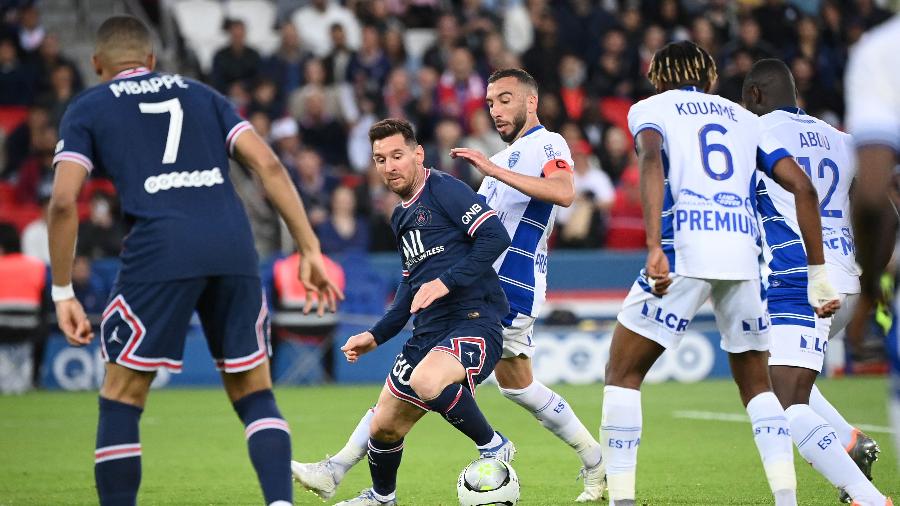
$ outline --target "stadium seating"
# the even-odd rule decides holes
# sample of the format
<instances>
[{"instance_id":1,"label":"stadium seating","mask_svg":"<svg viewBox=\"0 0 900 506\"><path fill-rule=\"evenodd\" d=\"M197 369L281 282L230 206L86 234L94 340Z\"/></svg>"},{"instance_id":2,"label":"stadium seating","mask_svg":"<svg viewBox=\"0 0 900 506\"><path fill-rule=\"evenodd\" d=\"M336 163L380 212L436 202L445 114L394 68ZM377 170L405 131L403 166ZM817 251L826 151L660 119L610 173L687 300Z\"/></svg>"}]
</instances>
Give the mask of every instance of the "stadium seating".
<instances>
[{"instance_id":1,"label":"stadium seating","mask_svg":"<svg viewBox=\"0 0 900 506\"><path fill-rule=\"evenodd\" d=\"M224 9L226 17L232 19L239 19L243 21L247 30L247 43L262 54L268 54L276 50L280 42L278 34L275 30L276 12L274 4L267 0L230 0L225 5Z\"/></svg>"},{"instance_id":2,"label":"stadium seating","mask_svg":"<svg viewBox=\"0 0 900 506\"><path fill-rule=\"evenodd\" d=\"M223 25L225 14L222 4L214 0L180 0L172 4L172 14L187 48L195 55L202 71L207 74L211 69L214 53L227 42L227 36L223 30Z\"/></svg>"}]
</instances>

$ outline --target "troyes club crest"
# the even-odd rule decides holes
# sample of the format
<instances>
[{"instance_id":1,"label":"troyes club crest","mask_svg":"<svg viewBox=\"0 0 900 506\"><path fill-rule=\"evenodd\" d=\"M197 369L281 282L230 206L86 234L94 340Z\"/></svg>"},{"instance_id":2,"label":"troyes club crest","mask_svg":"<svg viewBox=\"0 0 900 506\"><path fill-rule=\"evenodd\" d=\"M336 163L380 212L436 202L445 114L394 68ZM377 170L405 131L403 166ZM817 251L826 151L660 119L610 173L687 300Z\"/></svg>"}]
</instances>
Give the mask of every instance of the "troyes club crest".
<instances>
[{"instance_id":1,"label":"troyes club crest","mask_svg":"<svg viewBox=\"0 0 900 506\"><path fill-rule=\"evenodd\" d=\"M414 210L414 222L416 226L421 227L425 226L431 223L431 211L427 208L423 206L419 205Z\"/></svg>"}]
</instances>

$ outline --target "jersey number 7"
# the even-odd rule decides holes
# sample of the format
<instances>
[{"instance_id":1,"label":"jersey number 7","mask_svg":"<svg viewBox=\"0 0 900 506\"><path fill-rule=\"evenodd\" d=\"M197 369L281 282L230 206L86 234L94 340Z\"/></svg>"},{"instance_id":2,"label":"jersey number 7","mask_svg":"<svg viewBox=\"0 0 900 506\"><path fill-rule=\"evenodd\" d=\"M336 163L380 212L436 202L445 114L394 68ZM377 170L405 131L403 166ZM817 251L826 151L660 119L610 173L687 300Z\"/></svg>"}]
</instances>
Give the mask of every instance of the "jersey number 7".
<instances>
[{"instance_id":1,"label":"jersey number 7","mask_svg":"<svg viewBox=\"0 0 900 506\"><path fill-rule=\"evenodd\" d=\"M165 147L162 160L162 164L170 164L175 163L178 154L184 114L178 97L166 101L151 103L139 103L140 112L147 114L158 114L169 113L170 117L168 130Z\"/></svg>"}]
</instances>

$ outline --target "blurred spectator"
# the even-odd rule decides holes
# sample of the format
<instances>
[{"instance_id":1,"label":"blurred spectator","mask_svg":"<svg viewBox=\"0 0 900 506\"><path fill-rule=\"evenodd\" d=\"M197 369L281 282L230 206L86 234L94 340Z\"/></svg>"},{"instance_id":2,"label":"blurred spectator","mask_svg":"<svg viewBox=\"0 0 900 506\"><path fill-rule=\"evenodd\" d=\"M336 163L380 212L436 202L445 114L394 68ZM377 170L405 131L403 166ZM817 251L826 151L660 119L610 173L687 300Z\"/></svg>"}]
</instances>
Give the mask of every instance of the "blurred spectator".
<instances>
[{"instance_id":1,"label":"blurred spectator","mask_svg":"<svg viewBox=\"0 0 900 506\"><path fill-rule=\"evenodd\" d=\"M614 183L618 184L625 170L633 161L633 152L629 141L628 134L620 128L615 126L609 126L604 133L602 148L599 150L601 154L600 163L601 167L609 176Z\"/></svg>"},{"instance_id":2,"label":"blurred spectator","mask_svg":"<svg viewBox=\"0 0 900 506\"><path fill-rule=\"evenodd\" d=\"M47 277L46 267L40 260L23 254L16 228L9 223L0 223L0 277L3 281L0 285L0 360L4 365L0 370L0 393L21 393L32 388L37 364L40 360L44 334L44 319L47 305L43 296Z\"/></svg>"},{"instance_id":3,"label":"blurred spectator","mask_svg":"<svg viewBox=\"0 0 900 506\"><path fill-rule=\"evenodd\" d=\"M295 156L295 162L297 169L297 187L307 211L310 221L314 226L322 223L327 219L327 215L330 204L330 198L332 191L338 186L338 179L326 172L321 156L314 149L307 147L302 147Z\"/></svg>"},{"instance_id":4,"label":"blurred spectator","mask_svg":"<svg viewBox=\"0 0 900 506\"><path fill-rule=\"evenodd\" d=\"M360 26L352 12L334 0L311 0L308 5L297 10L293 15L292 20L301 36L304 46L310 50L316 57L325 58L332 50L332 26L339 23L342 27L347 41L347 47L353 50L359 48L361 40Z\"/></svg>"},{"instance_id":5,"label":"blurred spectator","mask_svg":"<svg viewBox=\"0 0 900 506\"><path fill-rule=\"evenodd\" d=\"M467 46L474 50L483 47L485 38L487 34L496 32L499 25L499 19L488 9L482 5L483 0L463 0L457 4L455 13L457 18L461 23L461 34L464 39Z\"/></svg>"},{"instance_id":6,"label":"blurred spectator","mask_svg":"<svg viewBox=\"0 0 900 506\"><path fill-rule=\"evenodd\" d=\"M637 50L638 58L638 72L641 77L638 81L637 87L635 91L635 99L639 99L654 94L655 90L649 81L645 77L649 69L650 63L654 54L666 44L665 31L657 25L651 25L647 29Z\"/></svg>"},{"instance_id":7,"label":"blurred spectator","mask_svg":"<svg viewBox=\"0 0 900 506\"><path fill-rule=\"evenodd\" d=\"M482 48L483 54L479 66L479 71L483 78L487 79L494 71L502 69L521 66L512 62L517 58L507 48L501 35L495 31L486 35Z\"/></svg>"},{"instance_id":8,"label":"blurred spectator","mask_svg":"<svg viewBox=\"0 0 900 506\"><path fill-rule=\"evenodd\" d=\"M401 67L393 69L389 75L383 91L382 101L384 105L385 113L386 117L406 119L407 115L407 109L415 99L411 85L409 75L406 69Z\"/></svg>"},{"instance_id":9,"label":"blurred spectator","mask_svg":"<svg viewBox=\"0 0 900 506\"><path fill-rule=\"evenodd\" d=\"M266 113L257 110L249 113L248 120L253 127L257 134L265 140L270 141L271 139L271 121L269 117Z\"/></svg>"},{"instance_id":10,"label":"blurred spectator","mask_svg":"<svg viewBox=\"0 0 900 506\"><path fill-rule=\"evenodd\" d=\"M102 191L97 191L91 196L89 218L79 225L77 249L79 255L94 259L109 257L116 257L121 253L124 234L124 229L121 222L116 219L117 215L115 198Z\"/></svg>"},{"instance_id":11,"label":"blurred spectator","mask_svg":"<svg viewBox=\"0 0 900 506\"><path fill-rule=\"evenodd\" d=\"M369 223L370 247L370 251L375 252L397 252L397 244L391 224L391 219L394 209L400 203L400 198L392 192L388 191L381 191L378 198L373 199L373 209ZM369 173L374 175L370 179L379 188L383 190L383 184L380 177L374 169Z\"/></svg>"},{"instance_id":12,"label":"blurred spectator","mask_svg":"<svg viewBox=\"0 0 900 506\"><path fill-rule=\"evenodd\" d=\"M620 16L622 33L625 35L627 47L632 48L638 47L641 42L645 28L640 9L637 3L633 2L627 2Z\"/></svg>"},{"instance_id":13,"label":"blurred spectator","mask_svg":"<svg viewBox=\"0 0 900 506\"><path fill-rule=\"evenodd\" d=\"M557 23L553 16L549 15L542 16L534 28L535 32L535 43L522 55L522 62L525 68L535 79L539 83L542 93L549 91L557 91L559 87L559 77L556 65L547 62L559 62L565 53L559 44Z\"/></svg>"},{"instance_id":14,"label":"blurred spectator","mask_svg":"<svg viewBox=\"0 0 900 506\"><path fill-rule=\"evenodd\" d=\"M438 106L441 114L445 117L456 119L462 127L467 124L475 110L482 108L486 91L484 80L475 72L473 56L469 50L464 47L457 47L452 54L447 71L441 77L437 88Z\"/></svg>"},{"instance_id":15,"label":"blurred spectator","mask_svg":"<svg viewBox=\"0 0 900 506\"><path fill-rule=\"evenodd\" d=\"M500 137L488 113L485 109L480 109L472 115L469 127L469 133L461 142L461 146L477 150L489 157L505 149L507 145ZM474 175L480 180L480 173Z\"/></svg>"},{"instance_id":16,"label":"blurred spectator","mask_svg":"<svg viewBox=\"0 0 900 506\"><path fill-rule=\"evenodd\" d=\"M390 62L382 49L381 36L377 28L371 25L363 27L361 48L353 54L347 66L347 76L349 81L354 84L358 91L365 93L376 93L380 92L391 69Z\"/></svg>"},{"instance_id":17,"label":"blurred spectator","mask_svg":"<svg viewBox=\"0 0 900 506\"><path fill-rule=\"evenodd\" d=\"M383 35L383 41L384 53L388 60L390 68L394 69L407 67L409 60L403 37L403 31L400 27L392 26L385 31Z\"/></svg>"},{"instance_id":18,"label":"blurred spectator","mask_svg":"<svg viewBox=\"0 0 900 506\"><path fill-rule=\"evenodd\" d=\"M622 250L637 250L646 248L646 235L642 212L639 181L640 177L638 168L634 165L627 168L623 173L615 193L615 198L610 213L606 243L606 248Z\"/></svg>"},{"instance_id":19,"label":"blurred spectator","mask_svg":"<svg viewBox=\"0 0 900 506\"><path fill-rule=\"evenodd\" d=\"M348 253L358 253L367 252L369 245L369 231L366 221L358 217L356 213L356 196L352 190L344 186L338 186L334 191L331 198L331 212L330 217L315 228L321 244L322 253L329 255Z\"/></svg>"},{"instance_id":20,"label":"blurred spectator","mask_svg":"<svg viewBox=\"0 0 900 506\"><path fill-rule=\"evenodd\" d=\"M791 64L791 70L794 76L800 105L807 113L820 117L827 113L843 115L843 101L840 94L827 89L817 77L815 68L810 60L801 57L795 59Z\"/></svg>"},{"instance_id":21,"label":"blurred spectator","mask_svg":"<svg viewBox=\"0 0 900 506\"><path fill-rule=\"evenodd\" d=\"M559 96L551 92L542 93L538 102L538 116L545 127L551 131L558 131L563 123L567 120L566 113Z\"/></svg>"},{"instance_id":22,"label":"blurred spectator","mask_svg":"<svg viewBox=\"0 0 900 506\"><path fill-rule=\"evenodd\" d=\"M369 140L368 133L369 128L379 119L375 112L375 101L373 97L369 96L363 96L359 102L361 114L357 122L352 126L348 135L348 140L347 151L350 165L353 171L357 173L365 173L372 164L372 155L371 144Z\"/></svg>"},{"instance_id":23,"label":"blurred spectator","mask_svg":"<svg viewBox=\"0 0 900 506\"><path fill-rule=\"evenodd\" d=\"M250 81L256 78L260 69L261 58L258 52L246 44L246 28L243 21L235 19L236 20L227 20L225 28L229 35L229 43L215 54L212 65L211 77L214 87L224 93L234 81Z\"/></svg>"},{"instance_id":24,"label":"blurred spectator","mask_svg":"<svg viewBox=\"0 0 900 506\"><path fill-rule=\"evenodd\" d=\"M339 24L334 24L331 28L330 33L332 44L332 50L323 61L325 66L326 74L326 83L331 84L347 81L348 77L347 68L353 56L353 52L347 44L346 33L343 27Z\"/></svg>"},{"instance_id":25,"label":"blurred spectator","mask_svg":"<svg viewBox=\"0 0 900 506\"><path fill-rule=\"evenodd\" d=\"M41 213L40 217L30 223L23 229L21 241L22 252L28 256L39 259L46 264L50 265L50 259L47 218L51 192L51 186L45 185L38 197Z\"/></svg>"},{"instance_id":26,"label":"blurred spectator","mask_svg":"<svg viewBox=\"0 0 900 506\"><path fill-rule=\"evenodd\" d=\"M460 44L460 32L457 19L453 14L447 13L441 15L437 21L437 36L436 40L425 52L423 56L423 64L433 68L439 73L448 67L453 50Z\"/></svg>"},{"instance_id":27,"label":"blurred spectator","mask_svg":"<svg viewBox=\"0 0 900 506\"><path fill-rule=\"evenodd\" d=\"M890 11L879 6L872 0L855 0L856 8L856 15L860 20L863 28L867 30L872 28L891 18L892 15Z\"/></svg>"},{"instance_id":28,"label":"blurred spectator","mask_svg":"<svg viewBox=\"0 0 900 506\"><path fill-rule=\"evenodd\" d=\"M785 61L790 64L796 57L802 57L814 63L817 79L823 86L831 90L835 89L838 81L843 73L843 67L832 49L820 41L819 30L816 20L812 17L804 16L799 19L795 26L797 35L795 44L785 50Z\"/></svg>"},{"instance_id":29,"label":"blurred spectator","mask_svg":"<svg viewBox=\"0 0 900 506\"><path fill-rule=\"evenodd\" d=\"M732 55L731 65L721 70L718 85L718 94L737 103L741 103L742 99L742 89L743 83L747 75L750 71L754 62L753 57L749 51L742 48L735 51Z\"/></svg>"},{"instance_id":30,"label":"blurred spectator","mask_svg":"<svg viewBox=\"0 0 900 506\"><path fill-rule=\"evenodd\" d=\"M299 152L301 145L298 126L296 120L290 117L285 117L272 122L270 132L271 141L275 152L289 170L289 172L295 171L294 157Z\"/></svg>"},{"instance_id":31,"label":"blurred spectator","mask_svg":"<svg viewBox=\"0 0 900 506\"><path fill-rule=\"evenodd\" d=\"M719 42L716 35L715 29L712 23L708 18L702 17L697 17L692 22L691 26L690 39L706 51L711 55L716 55L719 51Z\"/></svg>"},{"instance_id":32,"label":"blurred spectator","mask_svg":"<svg viewBox=\"0 0 900 506\"><path fill-rule=\"evenodd\" d=\"M35 79L32 71L23 64L18 57L16 43L12 38L1 38L0 43L0 105L30 105L33 99Z\"/></svg>"},{"instance_id":33,"label":"blurred spectator","mask_svg":"<svg viewBox=\"0 0 900 506\"><path fill-rule=\"evenodd\" d=\"M278 90L275 82L267 78L261 78L256 82L251 95L251 100L247 108L246 115L249 116L257 112L263 113L271 120L277 119L283 115L284 108L282 103L279 100Z\"/></svg>"},{"instance_id":34,"label":"blurred spectator","mask_svg":"<svg viewBox=\"0 0 900 506\"><path fill-rule=\"evenodd\" d=\"M443 119L438 124L435 130L435 138L433 143L425 146L425 166L434 168L448 173L468 183L474 187L481 179L481 174L470 174L469 164L460 158L450 158L450 149L461 146L463 130L457 121L450 119Z\"/></svg>"},{"instance_id":35,"label":"blurred spectator","mask_svg":"<svg viewBox=\"0 0 900 506\"><path fill-rule=\"evenodd\" d=\"M679 4L677 0L661 0L659 3L659 9L656 21L666 32L669 40L683 40L689 38L689 33L685 27Z\"/></svg>"},{"instance_id":36,"label":"blurred spectator","mask_svg":"<svg viewBox=\"0 0 900 506\"><path fill-rule=\"evenodd\" d=\"M514 2L507 6L503 16L502 34L506 45L510 51L517 55L524 53L528 48L532 46L534 38L533 26L528 9L523 4L526 2Z\"/></svg>"},{"instance_id":37,"label":"blurred spectator","mask_svg":"<svg viewBox=\"0 0 900 506\"><path fill-rule=\"evenodd\" d=\"M753 16L759 25L761 38L777 47L785 47L794 42L795 31L794 26L801 14L797 8L782 0L765 0L762 4L753 11Z\"/></svg>"},{"instance_id":38,"label":"blurred spectator","mask_svg":"<svg viewBox=\"0 0 900 506\"><path fill-rule=\"evenodd\" d=\"M39 141L41 131L50 125L48 111L43 107L34 105L29 108L26 120L11 132L4 143L6 166L2 174L3 179L17 177L20 166L34 149L34 143Z\"/></svg>"},{"instance_id":39,"label":"blurred spectator","mask_svg":"<svg viewBox=\"0 0 900 506\"><path fill-rule=\"evenodd\" d=\"M252 99L252 98L245 83L241 81L234 81L228 86L227 97L231 103L235 106L240 115L246 115L247 109Z\"/></svg>"},{"instance_id":40,"label":"blurred spectator","mask_svg":"<svg viewBox=\"0 0 900 506\"><path fill-rule=\"evenodd\" d=\"M597 248L602 246L605 239L607 215L614 201L615 191L609 176L601 170L595 157L591 154L589 145L582 143L571 148L574 165L574 180L576 196L572 205L567 208L560 208L557 217L560 227L558 247L566 248Z\"/></svg>"},{"instance_id":41,"label":"blurred spectator","mask_svg":"<svg viewBox=\"0 0 900 506\"><path fill-rule=\"evenodd\" d=\"M599 44L606 32L620 24L612 14L604 9L599 3L588 0L576 0L568 2L554 2L553 9L556 18L559 24L558 31L561 45L565 51L576 54L582 59L591 60L597 57L599 50Z\"/></svg>"},{"instance_id":42,"label":"blurred spectator","mask_svg":"<svg viewBox=\"0 0 900 506\"><path fill-rule=\"evenodd\" d=\"M738 51L743 50L749 53L754 61L765 58L776 57L777 51L768 42L762 39L759 25L754 18L749 16L742 18L739 22L738 38L723 46L719 61L719 65L727 68Z\"/></svg>"},{"instance_id":43,"label":"blurred spectator","mask_svg":"<svg viewBox=\"0 0 900 506\"><path fill-rule=\"evenodd\" d=\"M36 137L32 139L32 150L28 156L17 169L16 197L18 202L35 204L40 200L41 191L52 186L53 176L52 160L57 142L57 133L55 128L49 125L45 125L38 130Z\"/></svg>"},{"instance_id":44,"label":"blurred spectator","mask_svg":"<svg viewBox=\"0 0 900 506\"><path fill-rule=\"evenodd\" d=\"M347 138L344 128L327 108L326 103L327 97L324 89L311 89L305 96L302 115L298 119L301 136L305 145L313 147L328 164L347 164Z\"/></svg>"},{"instance_id":45,"label":"blurred spectator","mask_svg":"<svg viewBox=\"0 0 900 506\"><path fill-rule=\"evenodd\" d=\"M295 26L291 23L285 22L280 25L279 30L281 42L277 50L262 62L262 73L276 84L280 100L286 100L288 95L303 84L303 70L305 62L311 55L303 49Z\"/></svg>"},{"instance_id":46,"label":"blurred spectator","mask_svg":"<svg viewBox=\"0 0 900 506\"><path fill-rule=\"evenodd\" d=\"M72 60L61 54L59 44L59 39L57 35L50 33L45 37L38 51L38 57L36 63L37 83L37 87L36 91L38 95L49 93L52 89L51 76L53 70L61 66L67 67L71 70L74 90L77 92L84 88L84 83L79 70Z\"/></svg>"},{"instance_id":47,"label":"blurred spectator","mask_svg":"<svg viewBox=\"0 0 900 506\"><path fill-rule=\"evenodd\" d=\"M69 103L77 92L73 71L71 67L64 65L60 65L51 70L50 80L51 88L48 93L37 100L48 110L51 124L58 125Z\"/></svg>"},{"instance_id":48,"label":"blurred spectator","mask_svg":"<svg viewBox=\"0 0 900 506\"><path fill-rule=\"evenodd\" d=\"M570 54L563 57L559 64L559 72L561 83L560 95L568 117L576 121L580 119L585 105L585 100L587 92L584 85L587 75L586 68L582 60Z\"/></svg>"},{"instance_id":49,"label":"blurred spectator","mask_svg":"<svg viewBox=\"0 0 900 506\"><path fill-rule=\"evenodd\" d=\"M85 311L89 315L97 315L102 314L105 309L110 290L104 281L103 277L93 271L90 258L80 255L76 255L73 265L71 281L76 298L82 305Z\"/></svg>"},{"instance_id":50,"label":"blurred spectator","mask_svg":"<svg viewBox=\"0 0 900 506\"><path fill-rule=\"evenodd\" d=\"M432 67L422 67L417 74L417 91L415 100L406 106L406 116L414 125L416 129L416 134L420 144L426 144L433 140L437 119L437 91L439 80L439 75Z\"/></svg>"},{"instance_id":51,"label":"blurred spectator","mask_svg":"<svg viewBox=\"0 0 900 506\"><path fill-rule=\"evenodd\" d=\"M33 53L40 47L46 35L46 31L40 22L40 13L36 3L29 3L20 9L19 14L19 45L25 53Z\"/></svg>"}]
</instances>

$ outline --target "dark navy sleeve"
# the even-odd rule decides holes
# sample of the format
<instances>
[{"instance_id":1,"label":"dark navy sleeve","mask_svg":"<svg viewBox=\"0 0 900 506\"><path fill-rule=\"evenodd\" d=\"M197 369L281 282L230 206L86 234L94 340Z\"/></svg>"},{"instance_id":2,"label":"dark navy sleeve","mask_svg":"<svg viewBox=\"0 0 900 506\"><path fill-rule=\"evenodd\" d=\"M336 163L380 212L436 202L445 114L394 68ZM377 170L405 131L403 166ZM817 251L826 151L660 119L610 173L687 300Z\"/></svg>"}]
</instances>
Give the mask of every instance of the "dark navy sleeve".
<instances>
[{"instance_id":1,"label":"dark navy sleeve","mask_svg":"<svg viewBox=\"0 0 900 506\"><path fill-rule=\"evenodd\" d=\"M376 343L380 345L392 338L401 331L408 321L411 315L410 311L413 298L412 289L405 278L398 286L393 302L385 314L370 330L375 338Z\"/></svg>"},{"instance_id":2,"label":"dark navy sleeve","mask_svg":"<svg viewBox=\"0 0 900 506\"><path fill-rule=\"evenodd\" d=\"M235 142L240 134L253 128L251 124L239 115L234 105L218 92L208 87L208 92L212 94L216 110L222 126L222 135L226 146L230 155L233 154L234 146Z\"/></svg>"},{"instance_id":3,"label":"dark navy sleeve","mask_svg":"<svg viewBox=\"0 0 900 506\"><path fill-rule=\"evenodd\" d=\"M90 129L91 116L89 108L84 105L84 100L75 99L67 109L61 121L59 131L59 139L52 163L54 168L59 161L71 161L83 166L90 173L94 167L93 139Z\"/></svg>"},{"instance_id":4,"label":"dark navy sleeve","mask_svg":"<svg viewBox=\"0 0 900 506\"><path fill-rule=\"evenodd\" d=\"M499 256L508 248L511 242L509 235L494 211L470 188L460 181L449 177L442 180L440 186L433 191L436 200L459 231L475 239L470 252L439 277L439 278L449 290L459 287L469 286L490 269Z\"/></svg>"}]
</instances>

